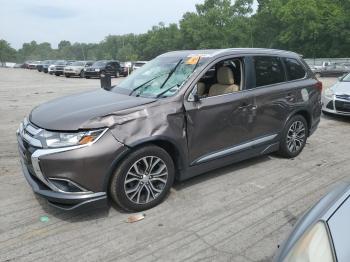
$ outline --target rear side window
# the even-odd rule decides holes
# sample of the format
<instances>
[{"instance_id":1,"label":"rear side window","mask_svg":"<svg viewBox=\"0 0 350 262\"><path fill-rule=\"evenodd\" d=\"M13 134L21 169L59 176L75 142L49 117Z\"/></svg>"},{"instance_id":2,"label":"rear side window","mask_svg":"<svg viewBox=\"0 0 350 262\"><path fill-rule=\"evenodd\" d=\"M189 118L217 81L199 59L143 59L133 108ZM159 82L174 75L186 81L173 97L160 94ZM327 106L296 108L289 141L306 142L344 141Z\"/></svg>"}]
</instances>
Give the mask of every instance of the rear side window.
<instances>
[{"instance_id":1,"label":"rear side window","mask_svg":"<svg viewBox=\"0 0 350 262\"><path fill-rule=\"evenodd\" d=\"M294 80L301 79L305 77L306 73L303 67L296 59L290 58L284 58L284 61L286 68L288 80Z\"/></svg>"},{"instance_id":2,"label":"rear side window","mask_svg":"<svg viewBox=\"0 0 350 262\"><path fill-rule=\"evenodd\" d=\"M255 70L256 76L256 87L264 86L283 82L285 81L285 74L283 66L281 61L279 57L267 56L256 56L258 57L254 57Z\"/></svg>"}]
</instances>

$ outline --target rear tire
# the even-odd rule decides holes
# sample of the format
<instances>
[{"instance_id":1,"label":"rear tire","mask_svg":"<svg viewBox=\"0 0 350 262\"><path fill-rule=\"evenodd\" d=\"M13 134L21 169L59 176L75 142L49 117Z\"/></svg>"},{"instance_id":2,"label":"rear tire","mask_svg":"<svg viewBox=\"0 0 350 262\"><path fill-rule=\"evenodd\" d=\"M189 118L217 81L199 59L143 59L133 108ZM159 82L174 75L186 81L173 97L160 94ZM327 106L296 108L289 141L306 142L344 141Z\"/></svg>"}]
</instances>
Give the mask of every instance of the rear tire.
<instances>
[{"instance_id":1,"label":"rear tire","mask_svg":"<svg viewBox=\"0 0 350 262\"><path fill-rule=\"evenodd\" d=\"M308 135L308 126L307 122L303 116L299 115L295 115L289 119L284 129L280 143L280 147L278 153L282 156L286 158L293 158L299 155L303 149L306 143Z\"/></svg>"},{"instance_id":2,"label":"rear tire","mask_svg":"<svg viewBox=\"0 0 350 262\"><path fill-rule=\"evenodd\" d=\"M149 209L159 204L163 201L170 189L174 181L175 174L175 170L173 161L169 154L163 149L157 146L149 145L140 148L132 152L123 160L119 163L111 179L109 186L109 190L112 200L125 210L130 211L141 211Z\"/></svg>"},{"instance_id":3,"label":"rear tire","mask_svg":"<svg viewBox=\"0 0 350 262\"><path fill-rule=\"evenodd\" d=\"M65 77L68 78L71 76L66 74L65 73Z\"/></svg>"}]
</instances>

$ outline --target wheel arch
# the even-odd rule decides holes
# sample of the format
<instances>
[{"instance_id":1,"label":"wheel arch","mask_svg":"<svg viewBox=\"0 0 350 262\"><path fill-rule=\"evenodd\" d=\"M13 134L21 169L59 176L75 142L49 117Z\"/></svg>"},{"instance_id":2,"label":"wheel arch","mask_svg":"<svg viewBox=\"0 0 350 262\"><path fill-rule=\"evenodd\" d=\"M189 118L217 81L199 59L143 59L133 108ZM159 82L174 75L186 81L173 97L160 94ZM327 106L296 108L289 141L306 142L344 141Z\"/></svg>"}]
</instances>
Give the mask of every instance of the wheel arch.
<instances>
[{"instance_id":1,"label":"wheel arch","mask_svg":"<svg viewBox=\"0 0 350 262\"><path fill-rule=\"evenodd\" d=\"M291 118L297 115L300 115L304 117L307 123L308 136L309 136L311 127L312 127L312 117L310 112L306 109L299 109L301 110L296 110L290 114L286 121L284 126L286 125Z\"/></svg>"},{"instance_id":2,"label":"wheel arch","mask_svg":"<svg viewBox=\"0 0 350 262\"><path fill-rule=\"evenodd\" d=\"M181 149L177 146L175 141L166 137L158 136L156 137L152 137L135 142L127 146L125 150L117 155L107 173L104 182L104 188L108 193L108 187L113 174L118 164L122 161L133 151L144 146L151 145L155 145L165 150L170 156L174 162L175 170L176 173L174 178L178 178L180 175L180 170L185 169L185 161L186 157Z\"/></svg>"}]
</instances>

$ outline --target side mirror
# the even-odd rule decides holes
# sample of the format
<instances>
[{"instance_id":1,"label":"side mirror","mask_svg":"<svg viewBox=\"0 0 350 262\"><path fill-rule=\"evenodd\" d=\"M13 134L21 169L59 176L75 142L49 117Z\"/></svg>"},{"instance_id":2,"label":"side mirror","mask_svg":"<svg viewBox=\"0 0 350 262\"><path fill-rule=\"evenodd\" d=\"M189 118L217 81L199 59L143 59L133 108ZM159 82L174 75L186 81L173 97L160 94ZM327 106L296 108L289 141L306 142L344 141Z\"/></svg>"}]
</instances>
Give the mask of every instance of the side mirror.
<instances>
[{"instance_id":1,"label":"side mirror","mask_svg":"<svg viewBox=\"0 0 350 262\"><path fill-rule=\"evenodd\" d=\"M189 95L188 97L188 101L193 102L199 102L200 100L200 96L198 95L197 84L196 84L192 91Z\"/></svg>"}]
</instances>

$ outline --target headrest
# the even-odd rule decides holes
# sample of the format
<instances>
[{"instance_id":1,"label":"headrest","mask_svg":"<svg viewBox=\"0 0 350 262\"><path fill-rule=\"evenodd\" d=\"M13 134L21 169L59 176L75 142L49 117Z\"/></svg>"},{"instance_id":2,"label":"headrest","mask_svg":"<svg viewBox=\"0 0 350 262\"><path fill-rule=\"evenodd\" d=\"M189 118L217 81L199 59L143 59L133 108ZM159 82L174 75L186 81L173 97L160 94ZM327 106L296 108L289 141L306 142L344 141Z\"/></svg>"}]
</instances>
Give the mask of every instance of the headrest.
<instances>
[{"instance_id":1,"label":"headrest","mask_svg":"<svg viewBox=\"0 0 350 262\"><path fill-rule=\"evenodd\" d=\"M219 84L226 85L231 85L235 83L234 80L233 72L232 71L229 67L223 66L218 69L217 76L217 80Z\"/></svg>"}]
</instances>

